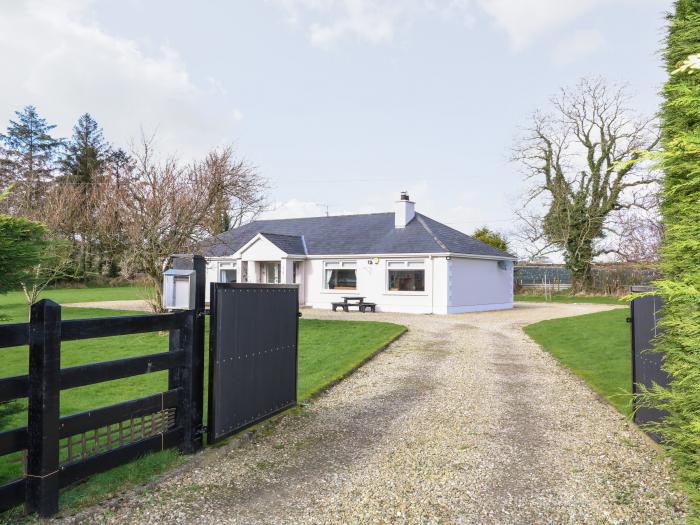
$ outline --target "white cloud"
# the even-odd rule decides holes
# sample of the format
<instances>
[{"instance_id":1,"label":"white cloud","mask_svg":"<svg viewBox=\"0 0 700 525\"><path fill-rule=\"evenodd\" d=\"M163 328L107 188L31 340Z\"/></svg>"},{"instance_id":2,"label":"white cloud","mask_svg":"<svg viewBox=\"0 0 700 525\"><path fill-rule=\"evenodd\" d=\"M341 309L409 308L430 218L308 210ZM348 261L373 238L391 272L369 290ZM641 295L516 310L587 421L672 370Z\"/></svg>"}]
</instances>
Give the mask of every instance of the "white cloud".
<instances>
[{"instance_id":1,"label":"white cloud","mask_svg":"<svg viewBox=\"0 0 700 525\"><path fill-rule=\"evenodd\" d=\"M319 47L327 47L344 38L355 38L375 44L392 40L396 25L413 0L403 0L402 4L390 0L272 0L286 8L290 23L294 25L304 25L311 43Z\"/></svg>"},{"instance_id":2,"label":"white cloud","mask_svg":"<svg viewBox=\"0 0 700 525\"><path fill-rule=\"evenodd\" d=\"M605 37L597 30L592 29L588 30L582 30L578 31L561 41L554 50L553 55L554 61L558 64L565 65L576 62L576 61L590 55L601 48L605 43Z\"/></svg>"},{"instance_id":3,"label":"white cloud","mask_svg":"<svg viewBox=\"0 0 700 525\"><path fill-rule=\"evenodd\" d=\"M263 213L260 217L262 219L280 219L287 218L316 217L326 215L326 207L321 204L292 198L286 201L277 201L272 204L269 210Z\"/></svg>"},{"instance_id":4,"label":"white cloud","mask_svg":"<svg viewBox=\"0 0 700 525\"><path fill-rule=\"evenodd\" d=\"M563 27L599 6L627 1L625 0L415 0L403 0L399 2L387 0L268 0L282 6L287 11L289 22L306 30L312 44L321 47L327 47L343 39L352 38L375 44L388 42L392 40L399 26L404 26L429 16L436 16L442 19L460 19L467 26L473 25L477 15L485 15L493 20L494 24L505 32L514 50L523 49L542 34Z\"/></svg>"},{"instance_id":5,"label":"white cloud","mask_svg":"<svg viewBox=\"0 0 700 525\"><path fill-rule=\"evenodd\" d=\"M0 94L4 105L0 117L4 121L13 116L12 111L31 103L50 121L59 125L58 132L66 136L81 113L90 112L104 128L107 138L123 146L132 138L138 136L140 127L149 133L157 130L159 142L169 152L176 150L184 156L198 155L208 148L232 140L232 128L237 119L233 106L226 113L219 110L227 105L225 88L211 77L201 88L194 82L176 51L164 45L155 55L146 54L134 41L108 34L90 19L90 2L86 0L29 0L21 2L3 1L0 22L0 46L3 50L5 74L0 77ZM213 107L212 98L220 103L217 113L207 109ZM232 115L229 119L221 119L222 114Z\"/></svg>"},{"instance_id":6,"label":"white cloud","mask_svg":"<svg viewBox=\"0 0 700 525\"><path fill-rule=\"evenodd\" d=\"M508 233L512 228L511 218L483 216L483 197L477 192L461 192L455 197L459 204L451 207L445 206L444 197L441 191L426 181L410 184L405 189L416 204L416 211L468 234L483 225L495 230ZM327 212L332 215L377 213L394 211L394 202L400 197L397 191L373 192L368 194L363 204L354 208L342 208L337 205L330 205L293 198L285 201L275 201L270 209L261 215L260 219L277 219L324 216Z\"/></svg>"},{"instance_id":7,"label":"white cloud","mask_svg":"<svg viewBox=\"0 0 700 525\"><path fill-rule=\"evenodd\" d=\"M621 0L577 0L573 1L557 0L478 0L479 7L493 19L496 25L506 32L514 49L518 50L525 47L542 34L562 27L585 14L602 5L615 3Z\"/></svg>"}]
</instances>

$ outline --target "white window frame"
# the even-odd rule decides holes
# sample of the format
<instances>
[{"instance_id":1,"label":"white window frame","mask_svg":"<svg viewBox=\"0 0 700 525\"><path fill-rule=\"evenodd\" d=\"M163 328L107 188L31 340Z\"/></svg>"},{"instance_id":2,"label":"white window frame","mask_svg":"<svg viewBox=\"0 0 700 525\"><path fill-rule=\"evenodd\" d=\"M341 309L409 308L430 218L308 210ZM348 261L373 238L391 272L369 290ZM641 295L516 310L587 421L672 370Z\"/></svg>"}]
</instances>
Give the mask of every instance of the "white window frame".
<instances>
[{"instance_id":1,"label":"white window frame","mask_svg":"<svg viewBox=\"0 0 700 525\"><path fill-rule=\"evenodd\" d=\"M223 282L221 279L223 269L224 270L236 270L236 282L240 282L240 274L237 262L235 261L222 261L218 263L216 270L217 270L217 276L216 274L217 282Z\"/></svg>"},{"instance_id":2,"label":"white window frame","mask_svg":"<svg viewBox=\"0 0 700 525\"><path fill-rule=\"evenodd\" d=\"M325 260L323 263L323 269L321 277L322 279L322 293L339 294L349 294L354 292L357 293L358 289L357 279L358 275L357 270L357 260ZM328 288L328 284L326 278L326 271L334 269L338 270L340 269L355 270L356 280L356 286L352 289L334 289Z\"/></svg>"},{"instance_id":3,"label":"white window frame","mask_svg":"<svg viewBox=\"0 0 700 525\"><path fill-rule=\"evenodd\" d=\"M384 292L382 293L389 295L428 295L427 263L424 259L389 260L386 261L384 274L385 274ZM389 273L390 270L411 270L409 269L423 270L424 274L423 282L424 284L424 291L414 291L392 290L389 289L390 280Z\"/></svg>"}]
</instances>

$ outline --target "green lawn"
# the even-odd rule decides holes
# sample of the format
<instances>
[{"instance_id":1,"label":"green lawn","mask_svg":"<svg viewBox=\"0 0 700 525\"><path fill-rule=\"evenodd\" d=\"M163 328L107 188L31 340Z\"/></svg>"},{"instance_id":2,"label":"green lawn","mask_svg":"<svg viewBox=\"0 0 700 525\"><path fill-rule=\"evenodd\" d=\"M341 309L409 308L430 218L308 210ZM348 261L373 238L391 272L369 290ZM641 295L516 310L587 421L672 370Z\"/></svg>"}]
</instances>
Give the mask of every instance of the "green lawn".
<instances>
[{"instance_id":1,"label":"green lawn","mask_svg":"<svg viewBox=\"0 0 700 525\"><path fill-rule=\"evenodd\" d=\"M298 399L303 400L343 377L380 349L405 331L405 327L389 323L352 321L325 321L300 319ZM61 506L86 505L118 489L145 481L181 460L173 450L152 455L97 476L62 495ZM152 394L167 389L167 372L159 372L69 390L61 391L61 413L65 415ZM61 362L62 367L166 351L168 347L168 337L157 333L148 333L62 343ZM44 295L62 303L133 298L138 298L138 288L87 289L56 290ZM0 349L3 364L0 376L5 377L27 373L27 347ZM20 400L0 407L0 431L26 425L26 400ZM7 294L0 299L0 312L7 318L4 322L25 322L26 308L20 296ZM61 314L64 319L134 314L135 313L98 309L64 307ZM0 484L21 475L20 454L0 457ZM205 382L209 376L205 370Z\"/></svg>"},{"instance_id":2,"label":"green lawn","mask_svg":"<svg viewBox=\"0 0 700 525\"><path fill-rule=\"evenodd\" d=\"M624 301L615 296L595 295L591 296L571 295L564 293L554 294L550 297L545 298L545 295L525 294L516 294L514 297L515 301L532 302L546 302L581 303L606 304L628 305L628 301Z\"/></svg>"},{"instance_id":3,"label":"green lawn","mask_svg":"<svg viewBox=\"0 0 700 525\"><path fill-rule=\"evenodd\" d=\"M134 300L143 299L146 294L146 290L143 286L134 285L130 286L72 288L46 289L40 295L40 299L48 298L60 304L86 302L118 300ZM28 309L23 292L19 291L13 291L0 296L0 322L26 322L28 318Z\"/></svg>"},{"instance_id":4,"label":"green lawn","mask_svg":"<svg viewBox=\"0 0 700 525\"><path fill-rule=\"evenodd\" d=\"M625 321L629 314L629 309L616 309L610 311L540 322L524 327L525 332L547 351L582 378L624 415L631 415L631 374L630 325Z\"/></svg>"}]
</instances>

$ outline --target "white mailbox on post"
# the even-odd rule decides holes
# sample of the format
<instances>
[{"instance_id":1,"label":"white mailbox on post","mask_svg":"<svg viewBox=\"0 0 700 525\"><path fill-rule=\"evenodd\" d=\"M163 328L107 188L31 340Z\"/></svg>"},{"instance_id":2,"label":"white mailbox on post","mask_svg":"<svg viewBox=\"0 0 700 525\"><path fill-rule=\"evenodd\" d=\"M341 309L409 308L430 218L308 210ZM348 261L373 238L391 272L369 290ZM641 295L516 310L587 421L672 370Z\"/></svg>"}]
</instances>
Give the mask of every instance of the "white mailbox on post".
<instances>
[{"instance_id":1,"label":"white mailbox on post","mask_svg":"<svg viewBox=\"0 0 700 525\"><path fill-rule=\"evenodd\" d=\"M195 298L196 276L194 270L169 269L165 271L164 275L163 290L163 308L173 310L185 310L194 309L195 305Z\"/></svg>"}]
</instances>

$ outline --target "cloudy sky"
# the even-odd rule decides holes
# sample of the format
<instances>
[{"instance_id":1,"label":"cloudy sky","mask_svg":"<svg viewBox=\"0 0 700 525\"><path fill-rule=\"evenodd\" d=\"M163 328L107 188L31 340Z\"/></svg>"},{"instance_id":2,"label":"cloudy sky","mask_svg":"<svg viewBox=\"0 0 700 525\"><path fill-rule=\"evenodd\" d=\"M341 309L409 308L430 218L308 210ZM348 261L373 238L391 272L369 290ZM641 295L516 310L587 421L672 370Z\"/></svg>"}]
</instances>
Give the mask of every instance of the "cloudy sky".
<instances>
[{"instance_id":1,"label":"cloudy sky","mask_svg":"<svg viewBox=\"0 0 700 525\"><path fill-rule=\"evenodd\" d=\"M508 158L514 136L536 108L543 107L558 87L572 84L581 76L599 75L631 85L639 111L655 113L663 74L658 51L670 0L229 0L189 2L172 0L0 0L0 48L4 49L0 89L0 128L4 128L15 110L32 103L66 137L80 114L88 111L100 122L109 141L124 146L142 130L156 132L161 151L192 158L215 146L230 144L271 182L269 217L388 211L401 190L409 190L420 211L468 233L483 223L506 233L514 228L512 212L523 190L522 176Z\"/></svg>"}]
</instances>

